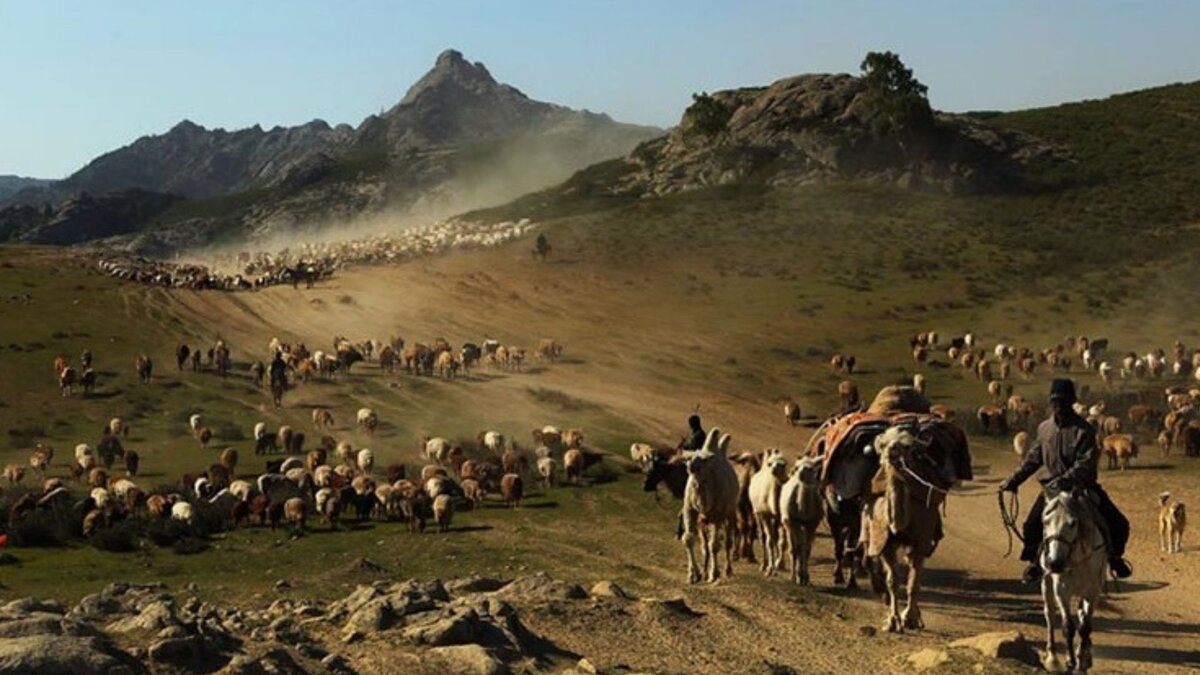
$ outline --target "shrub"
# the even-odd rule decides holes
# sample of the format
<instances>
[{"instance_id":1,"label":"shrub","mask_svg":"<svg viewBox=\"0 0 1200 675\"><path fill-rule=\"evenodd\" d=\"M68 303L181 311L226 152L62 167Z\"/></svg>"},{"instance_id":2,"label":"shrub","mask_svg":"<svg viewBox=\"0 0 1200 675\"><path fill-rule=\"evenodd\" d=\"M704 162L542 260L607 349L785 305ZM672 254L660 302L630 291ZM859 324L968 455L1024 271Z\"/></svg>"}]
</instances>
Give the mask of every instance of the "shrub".
<instances>
[{"instance_id":1,"label":"shrub","mask_svg":"<svg viewBox=\"0 0 1200 675\"><path fill-rule=\"evenodd\" d=\"M693 102L685 112L685 119L689 121L692 129L708 137L713 137L724 131L733 113L732 109L711 96L706 91L699 94L693 94Z\"/></svg>"},{"instance_id":2,"label":"shrub","mask_svg":"<svg viewBox=\"0 0 1200 675\"><path fill-rule=\"evenodd\" d=\"M137 518L127 518L113 523L107 527L101 528L90 537L90 542L96 549L112 552L130 552L138 550L145 524L144 520Z\"/></svg>"}]
</instances>

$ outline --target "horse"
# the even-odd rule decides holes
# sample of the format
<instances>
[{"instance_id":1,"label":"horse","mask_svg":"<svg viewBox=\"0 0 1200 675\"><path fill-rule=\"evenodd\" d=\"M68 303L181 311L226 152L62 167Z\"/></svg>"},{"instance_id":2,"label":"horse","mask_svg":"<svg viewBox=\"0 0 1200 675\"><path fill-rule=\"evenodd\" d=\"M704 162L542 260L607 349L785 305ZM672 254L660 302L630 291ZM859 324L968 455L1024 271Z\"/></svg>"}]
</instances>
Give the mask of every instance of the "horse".
<instances>
[{"instance_id":1,"label":"horse","mask_svg":"<svg viewBox=\"0 0 1200 675\"><path fill-rule=\"evenodd\" d=\"M1043 571L1042 592L1047 633L1046 662L1052 665L1057 659L1053 619L1056 608L1063 626L1068 671L1086 672L1092 666L1092 615L1103 585L1106 571L1106 547L1104 537L1097 523L1098 515L1084 493L1079 491L1064 491L1047 498L1042 515L1044 534L1038 561ZM1080 643L1075 645L1076 632Z\"/></svg>"},{"instance_id":2,"label":"horse","mask_svg":"<svg viewBox=\"0 0 1200 675\"><path fill-rule=\"evenodd\" d=\"M682 514L684 528L682 540L687 552L688 570L688 582L694 584L701 581L701 571L696 562L695 545L698 534L703 550L703 567L708 583L714 583L719 579L718 546L723 542L725 551L725 576L732 576L733 530L735 523L739 487L737 477L727 457L731 437L722 433L715 427L710 430L701 450L687 453L685 460L688 472Z\"/></svg>"}]
</instances>

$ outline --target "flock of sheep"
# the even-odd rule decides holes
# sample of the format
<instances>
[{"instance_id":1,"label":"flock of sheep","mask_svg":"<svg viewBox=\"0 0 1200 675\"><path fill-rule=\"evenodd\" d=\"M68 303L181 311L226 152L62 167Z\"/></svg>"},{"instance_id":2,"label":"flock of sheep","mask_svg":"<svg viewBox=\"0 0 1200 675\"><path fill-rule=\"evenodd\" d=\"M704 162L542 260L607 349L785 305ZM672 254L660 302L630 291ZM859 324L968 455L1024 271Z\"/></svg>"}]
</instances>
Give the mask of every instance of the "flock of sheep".
<instances>
[{"instance_id":1,"label":"flock of sheep","mask_svg":"<svg viewBox=\"0 0 1200 675\"><path fill-rule=\"evenodd\" d=\"M111 256L97 260L98 269L109 276L128 281L179 289L236 291L258 289L275 285L304 283L310 288L317 281L331 277L335 271L354 265L369 265L401 262L458 248L490 248L514 240L528 233L534 226L527 218L516 222L478 223L457 220L412 227L396 234L380 235L332 242L310 243L276 252L243 252L215 257L211 264L166 262L143 257Z\"/></svg>"},{"instance_id":2,"label":"flock of sheep","mask_svg":"<svg viewBox=\"0 0 1200 675\"><path fill-rule=\"evenodd\" d=\"M421 438L420 450L426 463L417 476L408 476L404 464L392 464L379 471L371 448L354 448L350 442L324 434L317 448L305 449L303 434L286 425L269 434L264 423L254 425L255 447L279 448L294 455L266 462L266 471L257 475L238 473L239 452L233 447L223 449L209 466L181 476L174 490L146 491L136 483L141 457L134 451L123 448L121 438L128 438L129 427L116 417L107 424L99 444L78 443L68 464L70 477L49 477L55 452L51 446L39 444L29 458L30 469L42 481L40 489L25 494L9 509L10 524L38 509L68 508L80 518L79 529L85 537L112 523L132 516L175 520L191 526L202 508L229 530L249 521L275 528L285 524L302 530L314 516L333 528L350 512L357 521L375 519L407 522L413 531L423 531L430 520L444 533L456 508L478 508L489 494L498 492L507 506L520 507L527 481L536 477L548 488L563 479L578 485L586 468L600 460L601 454L584 449L583 431L544 426L531 434L538 446L529 454L496 430L481 431L472 450L443 437ZM197 413L188 418L189 431L204 444L212 438L203 416ZM26 468L12 463L3 470L9 487L19 487L26 477ZM357 425L371 435L379 421L372 409L357 410ZM320 408L313 411L313 428L326 433L332 421L331 411ZM68 480L86 485L88 492L82 500L73 499ZM125 471L113 469L119 459Z\"/></svg>"}]
</instances>

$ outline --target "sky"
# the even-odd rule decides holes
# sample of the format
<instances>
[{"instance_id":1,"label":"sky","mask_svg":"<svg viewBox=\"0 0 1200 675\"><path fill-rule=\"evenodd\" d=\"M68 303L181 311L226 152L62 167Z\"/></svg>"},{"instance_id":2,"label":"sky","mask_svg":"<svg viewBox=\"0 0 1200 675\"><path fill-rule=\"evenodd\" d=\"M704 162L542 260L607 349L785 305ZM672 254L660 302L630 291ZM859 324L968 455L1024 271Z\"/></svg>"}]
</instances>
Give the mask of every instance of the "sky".
<instances>
[{"instance_id":1,"label":"sky","mask_svg":"<svg viewBox=\"0 0 1200 675\"><path fill-rule=\"evenodd\" d=\"M292 125L315 119L353 124L396 103L445 48L454 48L534 98L607 113L619 120L667 127L675 124L693 92L762 84L790 75L813 72L854 72L869 50L894 50L927 86L933 107L945 110L1009 110L1089 98L1161 84L1200 79L1200 2L920 0L901 2L714 0L433 1L183 0L0 0L0 174L63 178L98 155L148 134L163 133L183 118L211 128Z\"/></svg>"}]
</instances>

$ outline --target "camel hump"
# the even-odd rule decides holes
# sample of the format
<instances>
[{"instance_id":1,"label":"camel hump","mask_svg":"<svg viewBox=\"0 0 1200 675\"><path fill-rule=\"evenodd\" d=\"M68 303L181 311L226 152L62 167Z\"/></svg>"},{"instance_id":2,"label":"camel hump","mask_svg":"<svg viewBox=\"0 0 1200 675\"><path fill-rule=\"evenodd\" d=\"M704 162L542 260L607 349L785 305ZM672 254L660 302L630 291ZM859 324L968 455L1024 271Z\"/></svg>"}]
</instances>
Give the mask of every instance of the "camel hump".
<instances>
[{"instance_id":1,"label":"camel hump","mask_svg":"<svg viewBox=\"0 0 1200 675\"><path fill-rule=\"evenodd\" d=\"M930 404L927 398L910 385L893 385L882 388L869 407L867 412L878 415L892 415L898 413L928 414L930 410Z\"/></svg>"}]
</instances>

